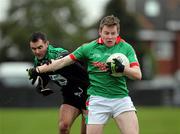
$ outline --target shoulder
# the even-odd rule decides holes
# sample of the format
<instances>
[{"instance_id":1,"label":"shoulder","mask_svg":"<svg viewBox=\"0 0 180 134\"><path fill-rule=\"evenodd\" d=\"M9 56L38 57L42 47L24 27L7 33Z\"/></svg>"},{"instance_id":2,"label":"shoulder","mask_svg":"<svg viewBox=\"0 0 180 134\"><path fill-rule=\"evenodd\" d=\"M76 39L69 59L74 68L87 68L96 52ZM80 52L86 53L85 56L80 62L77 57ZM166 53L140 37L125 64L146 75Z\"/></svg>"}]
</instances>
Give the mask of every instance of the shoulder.
<instances>
[{"instance_id":1,"label":"shoulder","mask_svg":"<svg viewBox=\"0 0 180 134\"><path fill-rule=\"evenodd\" d=\"M53 45L49 45L48 48L48 52L51 54L55 53L55 54L63 52L69 52L65 49L60 47L54 47Z\"/></svg>"},{"instance_id":2,"label":"shoulder","mask_svg":"<svg viewBox=\"0 0 180 134\"><path fill-rule=\"evenodd\" d=\"M96 40L95 40L82 44L82 46L89 46L89 47L93 46L97 44Z\"/></svg>"},{"instance_id":3,"label":"shoulder","mask_svg":"<svg viewBox=\"0 0 180 134\"><path fill-rule=\"evenodd\" d=\"M118 45L127 49L133 49L132 45L124 40L122 40Z\"/></svg>"},{"instance_id":4,"label":"shoulder","mask_svg":"<svg viewBox=\"0 0 180 134\"><path fill-rule=\"evenodd\" d=\"M91 49L99 45L96 40L93 40L93 41L85 43L80 46L81 47L89 49Z\"/></svg>"},{"instance_id":5,"label":"shoulder","mask_svg":"<svg viewBox=\"0 0 180 134\"><path fill-rule=\"evenodd\" d=\"M122 39L122 40L119 44L126 46L131 46L129 43Z\"/></svg>"}]
</instances>

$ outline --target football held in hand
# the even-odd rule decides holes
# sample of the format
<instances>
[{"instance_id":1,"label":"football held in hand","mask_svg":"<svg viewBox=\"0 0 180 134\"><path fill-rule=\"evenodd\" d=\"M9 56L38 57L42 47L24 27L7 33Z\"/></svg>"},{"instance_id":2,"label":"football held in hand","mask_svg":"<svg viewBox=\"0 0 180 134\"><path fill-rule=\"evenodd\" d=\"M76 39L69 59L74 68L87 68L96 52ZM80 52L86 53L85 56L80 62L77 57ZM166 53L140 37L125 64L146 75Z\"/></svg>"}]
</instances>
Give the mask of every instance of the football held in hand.
<instances>
[{"instance_id":1,"label":"football held in hand","mask_svg":"<svg viewBox=\"0 0 180 134\"><path fill-rule=\"evenodd\" d=\"M118 60L125 66L129 66L129 60L128 59L124 54L120 53L115 53L111 55L110 55L106 61L106 63L110 62L113 63L116 62L112 59L117 59ZM123 76L123 73L117 72L113 72L111 75L115 77L119 77Z\"/></svg>"}]
</instances>

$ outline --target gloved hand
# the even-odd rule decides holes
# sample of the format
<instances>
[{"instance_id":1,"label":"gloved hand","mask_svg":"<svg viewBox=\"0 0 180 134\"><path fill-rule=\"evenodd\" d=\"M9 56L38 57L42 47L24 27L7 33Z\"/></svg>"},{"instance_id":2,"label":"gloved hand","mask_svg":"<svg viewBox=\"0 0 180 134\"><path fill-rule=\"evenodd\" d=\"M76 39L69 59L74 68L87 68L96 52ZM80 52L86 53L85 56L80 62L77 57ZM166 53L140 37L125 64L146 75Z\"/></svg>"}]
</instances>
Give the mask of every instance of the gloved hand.
<instances>
[{"instance_id":1,"label":"gloved hand","mask_svg":"<svg viewBox=\"0 0 180 134\"><path fill-rule=\"evenodd\" d=\"M121 61L117 59L113 59L114 62L110 62L106 63L107 65L108 71L110 74L117 73L123 73L124 71L125 66L121 63Z\"/></svg>"},{"instance_id":2,"label":"gloved hand","mask_svg":"<svg viewBox=\"0 0 180 134\"><path fill-rule=\"evenodd\" d=\"M36 70L36 68L30 68L25 70L28 72L29 80L33 80L31 82L33 86L35 82L37 78L37 77L39 74Z\"/></svg>"},{"instance_id":3,"label":"gloved hand","mask_svg":"<svg viewBox=\"0 0 180 134\"><path fill-rule=\"evenodd\" d=\"M41 86L43 85L38 84L36 88L36 91L44 96L47 96L53 93L53 90L49 88L45 88Z\"/></svg>"},{"instance_id":4,"label":"gloved hand","mask_svg":"<svg viewBox=\"0 0 180 134\"><path fill-rule=\"evenodd\" d=\"M47 96L55 92L51 89L49 88L45 88L40 90L42 91L40 92L43 96Z\"/></svg>"},{"instance_id":5,"label":"gloved hand","mask_svg":"<svg viewBox=\"0 0 180 134\"><path fill-rule=\"evenodd\" d=\"M48 85L49 78L46 76L41 76L43 77L39 76L38 83L37 88L36 86L36 91L44 96L45 96L49 95L53 93L53 90L49 88L46 88L47 83Z\"/></svg>"}]
</instances>

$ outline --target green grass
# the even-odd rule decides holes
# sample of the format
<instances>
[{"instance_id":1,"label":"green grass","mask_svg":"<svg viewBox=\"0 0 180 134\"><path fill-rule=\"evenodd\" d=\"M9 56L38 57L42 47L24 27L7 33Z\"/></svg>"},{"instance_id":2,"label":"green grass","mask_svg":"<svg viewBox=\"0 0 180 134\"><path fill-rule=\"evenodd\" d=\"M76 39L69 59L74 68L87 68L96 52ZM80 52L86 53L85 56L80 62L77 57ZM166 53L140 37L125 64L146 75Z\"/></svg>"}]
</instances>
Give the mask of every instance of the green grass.
<instances>
[{"instance_id":1,"label":"green grass","mask_svg":"<svg viewBox=\"0 0 180 134\"><path fill-rule=\"evenodd\" d=\"M142 108L138 108L138 115L140 127L140 133L143 134L180 134L180 128L179 126L180 122L180 108L174 107L160 107L150 108L146 108L140 107Z\"/></svg>"},{"instance_id":2,"label":"green grass","mask_svg":"<svg viewBox=\"0 0 180 134\"><path fill-rule=\"evenodd\" d=\"M19 109L7 108L5 109L0 109L0 134L58 134L58 125L57 121L58 117L58 109L53 108L35 109L25 109L23 108ZM140 127L140 134L176 134L180 133L180 126L179 128L180 120L180 108L168 107L139 107L137 108L138 112L138 115ZM114 121L115 120L109 120L109 121L105 127L104 132L104 134L119 134L119 131ZM79 131L80 123L78 118L72 128L72 133L70 134L79 134Z\"/></svg>"}]
</instances>

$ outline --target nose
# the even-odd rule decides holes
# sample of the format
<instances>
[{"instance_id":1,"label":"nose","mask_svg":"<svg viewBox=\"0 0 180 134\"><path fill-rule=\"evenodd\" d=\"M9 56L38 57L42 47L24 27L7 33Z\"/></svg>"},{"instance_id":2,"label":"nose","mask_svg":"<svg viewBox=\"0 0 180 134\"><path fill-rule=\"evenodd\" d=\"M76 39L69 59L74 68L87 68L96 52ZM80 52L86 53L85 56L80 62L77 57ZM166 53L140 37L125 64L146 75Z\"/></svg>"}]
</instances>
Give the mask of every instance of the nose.
<instances>
[{"instance_id":1,"label":"nose","mask_svg":"<svg viewBox=\"0 0 180 134\"><path fill-rule=\"evenodd\" d=\"M109 33L108 38L112 38L112 35L110 34Z\"/></svg>"},{"instance_id":2,"label":"nose","mask_svg":"<svg viewBox=\"0 0 180 134\"><path fill-rule=\"evenodd\" d=\"M39 52L38 48L37 50L36 48L34 51L35 54L38 54Z\"/></svg>"}]
</instances>

